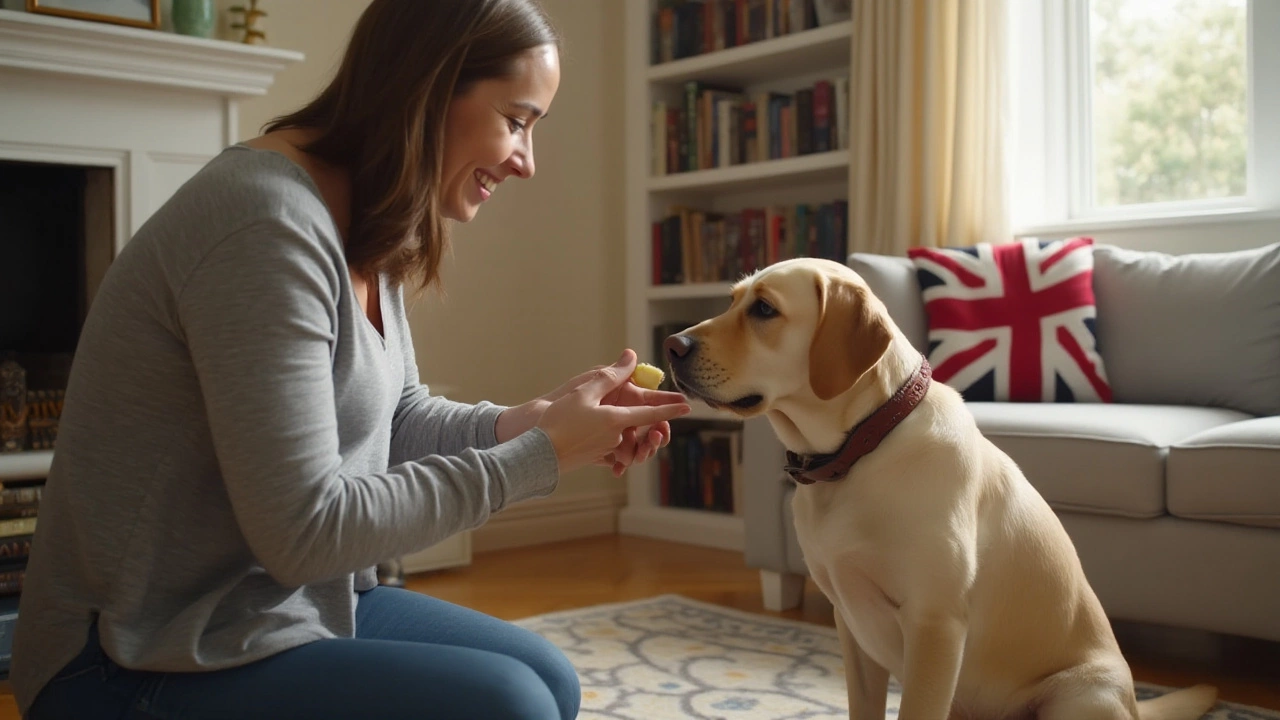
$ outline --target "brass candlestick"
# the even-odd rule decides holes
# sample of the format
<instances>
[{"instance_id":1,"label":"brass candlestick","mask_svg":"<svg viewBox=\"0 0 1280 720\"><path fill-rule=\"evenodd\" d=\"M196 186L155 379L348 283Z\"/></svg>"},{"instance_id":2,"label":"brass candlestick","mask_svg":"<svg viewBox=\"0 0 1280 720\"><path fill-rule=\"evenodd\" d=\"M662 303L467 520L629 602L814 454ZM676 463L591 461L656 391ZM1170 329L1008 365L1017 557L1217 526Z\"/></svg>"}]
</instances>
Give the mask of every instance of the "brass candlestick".
<instances>
[{"instance_id":1,"label":"brass candlestick","mask_svg":"<svg viewBox=\"0 0 1280 720\"><path fill-rule=\"evenodd\" d=\"M247 6L243 5L232 6L229 10L232 14L241 16L238 20L232 23L231 28L237 30L242 30L244 34L241 41L246 44L266 44L265 32L257 27L259 19L267 16L267 12L257 9L258 0L248 0Z\"/></svg>"}]
</instances>

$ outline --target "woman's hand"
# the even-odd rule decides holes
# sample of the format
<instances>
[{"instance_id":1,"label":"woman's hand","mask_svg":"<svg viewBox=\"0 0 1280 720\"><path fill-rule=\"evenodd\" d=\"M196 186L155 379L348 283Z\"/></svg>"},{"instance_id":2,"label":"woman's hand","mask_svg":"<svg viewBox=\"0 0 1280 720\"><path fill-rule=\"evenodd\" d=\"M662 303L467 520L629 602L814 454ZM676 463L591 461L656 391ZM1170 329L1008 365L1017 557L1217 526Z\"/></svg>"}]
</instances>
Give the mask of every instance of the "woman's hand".
<instances>
[{"instance_id":1,"label":"woman's hand","mask_svg":"<svg viewBox=\"0 0 1280 720\"><path fill-rule=\"evenodd\" d=\"M545 411L552 403L589 380L596 372L606 366L600 365L571 379L549 393L517 406L509 407L500 414L495 425L495 434L498 442L502 443L512 439L535 427Z\"/></svg>"},{"instance_id":2,"label":"woman's hand","mask_svg":"<svg viewBox=\"0 0 1280 720\"><path fill-rule=\"evenodd\" d=\"M571 380L544 398L551 401L536 424L550 437L557 453L562 473L589 464L610 464L616 476L637 458L646 459L670 438L668 421L689 413L690 407L680 394L642 389L628 382L638 359L633 351L627 349L616 364L590 371ZM643 428L639 434L638 442L636 428Z\"/></svg>"},{"instance_id":3,"label":"woman's hand","mask_svg":"<svg viewBox=\"0 0 1280 720\"><path fill-rule=\"evenodd\" d=\"M610 452L596 460L595 464L609 467L616 478L632 465L644 462L653 457L659 449L669 444L671 436L670 423L664 420L645 427L624 429L620 443ZM585 383L606 366L601 365L572 378L551 392L521 405L508 408L498 418L495 431L499 443L509 440L536 426L546 409L554 402ZM647 391L627 381L611 392L602 400L602 404L633 407L647 405L686 402L680 393ZM652 396L660 398L663 403L653 403Z\"/></svg>"},{"instance_id":4,"label":"woman's hand","mask_svg":"<svg viewBox=\"0 0 1280 720\"><path fill-rule=\"evenodd\" d=\"M649 426L624 429L621 443L610 453L600 460L598 464L609 466L614 476L619 477L631 465L645 462L670 442L671 430L669 422L664 420ZM639 406L653 403L651 398L656 395L665 402L686 402L680 393L671 393L646 390L628 381L608 395L603 401L607 404L626 406Z\"/></svg>"}]
</instances>

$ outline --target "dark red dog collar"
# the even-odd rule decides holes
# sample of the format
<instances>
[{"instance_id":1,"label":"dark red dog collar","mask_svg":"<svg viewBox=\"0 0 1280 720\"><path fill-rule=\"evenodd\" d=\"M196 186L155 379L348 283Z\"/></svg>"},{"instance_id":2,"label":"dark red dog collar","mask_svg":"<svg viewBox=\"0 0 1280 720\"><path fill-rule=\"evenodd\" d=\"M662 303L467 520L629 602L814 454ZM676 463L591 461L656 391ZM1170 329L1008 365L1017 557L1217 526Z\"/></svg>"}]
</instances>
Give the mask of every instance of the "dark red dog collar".
<instances>
[{"instance_id":1,"label":"dark red dog collar","mask_svg":"<svg viewBox=\"0 0 1280 720\"><path fill-rule=\"evenodd\" d=\"M802 456L790 451L786 453L788 463L784 469L792 479L801 484L838 480L844 477L855 462L878 447L881 442L902 420L906 418L923 399L931 383L931 367L922 354L920 365L904 385L900 387L892 397L850 431L842 447L836 453Z\"/></svg>"}]
</instances>

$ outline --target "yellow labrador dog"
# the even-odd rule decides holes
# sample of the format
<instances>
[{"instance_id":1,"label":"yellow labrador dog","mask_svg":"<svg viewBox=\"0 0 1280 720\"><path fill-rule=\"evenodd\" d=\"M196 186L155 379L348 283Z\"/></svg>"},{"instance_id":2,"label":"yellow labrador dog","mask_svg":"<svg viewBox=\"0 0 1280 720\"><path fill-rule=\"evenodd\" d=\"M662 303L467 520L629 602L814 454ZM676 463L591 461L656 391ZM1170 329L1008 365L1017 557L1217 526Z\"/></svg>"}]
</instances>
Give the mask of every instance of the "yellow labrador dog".
<instances>
[{"instance_id":1,"label":"yellow labrador dog","mask_svg":"<svg viewBox=\"0 0 1280 720\"><path fill-rule=\"evenodd\" d=\"M735 285L729 310L667 339L663 346L676 384L685 395L748 417L765 414L792 461L791 473L798 481L792 507L799 540L811 577L835 606L853 720L883 720L890 674L902 682L901 720L1194 720L1216 702L1217 689L1203 684L1137 703L1130 671L1099 602L1084 575L1072 543L1054 513L1010 458L982 435L957 391L930 380L928 366L857 273L837 262L803 258L772 265Z\"/></svg>"}]
</instances>

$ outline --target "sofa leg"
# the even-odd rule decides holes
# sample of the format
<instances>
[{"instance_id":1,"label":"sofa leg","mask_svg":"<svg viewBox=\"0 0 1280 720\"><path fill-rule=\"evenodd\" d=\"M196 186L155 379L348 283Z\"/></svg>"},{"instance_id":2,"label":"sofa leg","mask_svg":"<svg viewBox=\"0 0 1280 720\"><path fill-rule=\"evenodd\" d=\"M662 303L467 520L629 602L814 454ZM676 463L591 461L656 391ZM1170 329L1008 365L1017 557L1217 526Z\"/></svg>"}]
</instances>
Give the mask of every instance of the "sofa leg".
<instances>
[{"instance_id":1,"label":"sofa leg","mask_svg":"<svg viewBox=\"0 0 1280 720\"><path fill-rule=\"evenodd\" d=\"M772 611L781 611L799 606L803 597L806 577L802 574L788 573L781 573L762 569L760 573L764 607Z\"/></svg>"}]
</instances>

